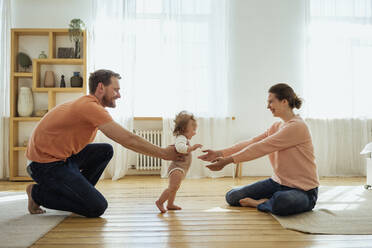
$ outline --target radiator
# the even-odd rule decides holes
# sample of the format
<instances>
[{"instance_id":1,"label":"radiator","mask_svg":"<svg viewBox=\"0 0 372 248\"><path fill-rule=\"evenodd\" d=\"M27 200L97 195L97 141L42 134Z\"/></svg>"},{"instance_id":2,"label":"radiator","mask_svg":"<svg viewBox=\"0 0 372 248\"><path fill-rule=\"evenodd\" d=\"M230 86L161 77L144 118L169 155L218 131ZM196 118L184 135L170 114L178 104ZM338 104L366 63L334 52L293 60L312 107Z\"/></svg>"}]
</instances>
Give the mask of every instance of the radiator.
<instances>
[{"instance_id":1,"label":"radiator","mask_svg":"<svg viewBox=\"0 0 372 248\"><path fill-rule=\"evenodd\" d=\"M160 170L162 162L161 158L157 158L137 153L137 157L136 168L138 170ZM134 130L134 133L142 137L151 143L158 146L161 146L162 135L162 131L158 130Z\"/></svg>"}]
</instances>

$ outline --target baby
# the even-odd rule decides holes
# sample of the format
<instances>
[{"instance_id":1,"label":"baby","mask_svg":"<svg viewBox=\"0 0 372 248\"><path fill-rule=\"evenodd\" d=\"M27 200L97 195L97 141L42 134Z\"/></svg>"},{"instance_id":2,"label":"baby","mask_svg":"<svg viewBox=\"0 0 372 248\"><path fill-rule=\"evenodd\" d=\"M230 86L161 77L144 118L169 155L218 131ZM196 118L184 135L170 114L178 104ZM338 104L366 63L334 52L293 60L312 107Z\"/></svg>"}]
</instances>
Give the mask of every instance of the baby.
<instances>
[{"instance_id":1,"label":"baby","mask_svg":"<svg viewBox=\"0 0 372 248\"><path fill-rule=\"evenodd\" d=\"M189 141L196 133L197 124L195 119L193 115L185 111L181 111L176 117L174 121L175 123L175 127L173 133L176 137L175 146L177 152L185 154L185 161L179 162L173 161L168 168L168 172L169 184L167 189L165 189L159 198L156 202L156 205L162 213L167 212L163 205L166 200L167 202L167 210L181 210L181 207L174 204L175 197L178 190L180 186L181 182L185 176L191 164L192 159L191 152L203 146L200 144L190 145Z\"/></svg>"}]
</instances>

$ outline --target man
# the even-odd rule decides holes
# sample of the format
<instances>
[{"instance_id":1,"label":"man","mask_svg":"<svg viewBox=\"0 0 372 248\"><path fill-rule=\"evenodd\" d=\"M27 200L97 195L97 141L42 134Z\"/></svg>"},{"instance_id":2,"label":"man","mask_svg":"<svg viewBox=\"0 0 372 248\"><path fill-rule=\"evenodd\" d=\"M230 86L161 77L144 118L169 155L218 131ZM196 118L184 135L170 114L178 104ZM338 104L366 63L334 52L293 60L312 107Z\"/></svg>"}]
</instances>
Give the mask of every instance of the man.
<instances>
[{"instance_id":1,"label":"man","mask_svg":"<svg viewBox=\"0 0 372 248\"><path fill-rule=\"evenodd\" d=\"M119 74L109 70L97 70L89 76L89 95L83 96L74 101L59 105L50 111L38 124L31 136L26 153L27 158L32 161L27 168L28 172L37 183L29 185L26 190L28 195L28 209L31 214L38 214L46 212L39 206L54 209L73 212L88 217L97 217L103 214L107 207L107 201L99 191L94 187L113 155L113 147L108 144L90 144L94 139L98 129L111 139L127 148L140 153L161 158L167 160L183 160L182 155L177 153L173 147L161 148L150 143L140 137L125 129L115 122L104 107L116 107L115 99L120 98Z\"/></svg>"}]
</instances>

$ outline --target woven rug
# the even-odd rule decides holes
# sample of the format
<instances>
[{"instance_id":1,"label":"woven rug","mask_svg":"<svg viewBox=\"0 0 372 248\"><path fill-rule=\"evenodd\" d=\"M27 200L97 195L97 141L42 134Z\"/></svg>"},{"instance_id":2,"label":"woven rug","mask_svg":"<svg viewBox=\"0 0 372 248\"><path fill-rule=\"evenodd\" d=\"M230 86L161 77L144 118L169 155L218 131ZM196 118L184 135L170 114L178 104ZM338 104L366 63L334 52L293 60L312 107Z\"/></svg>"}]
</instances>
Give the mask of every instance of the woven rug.
<instances>
[{"instance_id":1,"label":"woven rug","mask_svg":"<svg viewBox=\"0 0 372 248\"><path fill-rule=\"evenodd\" d=\"M372 234L372 190L367 190L362 186L336 186L332 187L326 186L321 186L319 189L319 195L317 204L313 211L308 212L291 216L283 217L273 215L280 223L285 228L299 231L307 233L322 234Z\"/></svg>"},{"instance_id":2,"label":"woven rug","mask_svg":"<svg viewBox=\"0 0 372 248\"><path fill-rule=\"evenodd\" d=\"M40 215L32 215L28 213L27 206L27 197L26 193L14 192L0 192L0 247L28 247L31 245L59 223L71 213L47 209L47 213Z\"/></svg>"}]
</instances>

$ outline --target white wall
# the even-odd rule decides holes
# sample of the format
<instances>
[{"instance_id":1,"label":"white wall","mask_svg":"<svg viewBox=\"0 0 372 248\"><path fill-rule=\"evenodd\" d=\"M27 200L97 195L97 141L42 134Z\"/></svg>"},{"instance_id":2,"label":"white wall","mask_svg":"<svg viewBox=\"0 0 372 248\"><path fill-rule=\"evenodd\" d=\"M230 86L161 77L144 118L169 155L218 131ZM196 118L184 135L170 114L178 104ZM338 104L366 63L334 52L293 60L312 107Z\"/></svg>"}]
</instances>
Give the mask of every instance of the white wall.
<instances>
[{"instance_id":1,"label":"white wall","mask_svg":"<svg viewBox=\"0 0 372 248\"><path fill-rule=\"evenodd\" d=\"M230 93L231 101L229 107L232 115L236 117L236 129L232 135L236 141L254 136L266 130L275 120L266 109L267 90L272 85L278 82L289 82L298 94L302 93L304 50L304 38L303 29L305 22L305 0L230 0L231 5L230 20L230 64L229 68L230 82ZM38 28L42 27L49 28L67 28L70 20L74 18L81 18L86 24L90 24L92 7L90 0L12 0L13 28ZM246 164L243 175L271 175L271 168L267 159L263 158Z\"/></svg>"},{"instance_id":2,"label":"white wall","mask_svg":"<svg viewBox=\"0 0 372 248\"><path fill-rule=\"evenodd\" d=\"M90 0L11 0L12 16L13 28L68 28L68 25L71 19L78 18L82 19L86 24L90 23L92 6Z\"/></svg>"},{"instance_id":3,"label":"white wall","mask_svg":"<svg viewBox=\"0 0 372 248\"><path fill-rule=\"evenodd\" d=\"M293 86L300 96L302 92L304 48L305 1L292 0L232 0L231 5L230 23L231 28L230 39L230 94L231 101L230 110L233 116L237 117L236 123L237 127L234 136L235 140L256 136L266 130L275 120L266 108L267 92L270 86L279 82L286 82ZM271 168L267 158L246 163L242 175L271 175Z\"/></svg>"}]
</instances>

